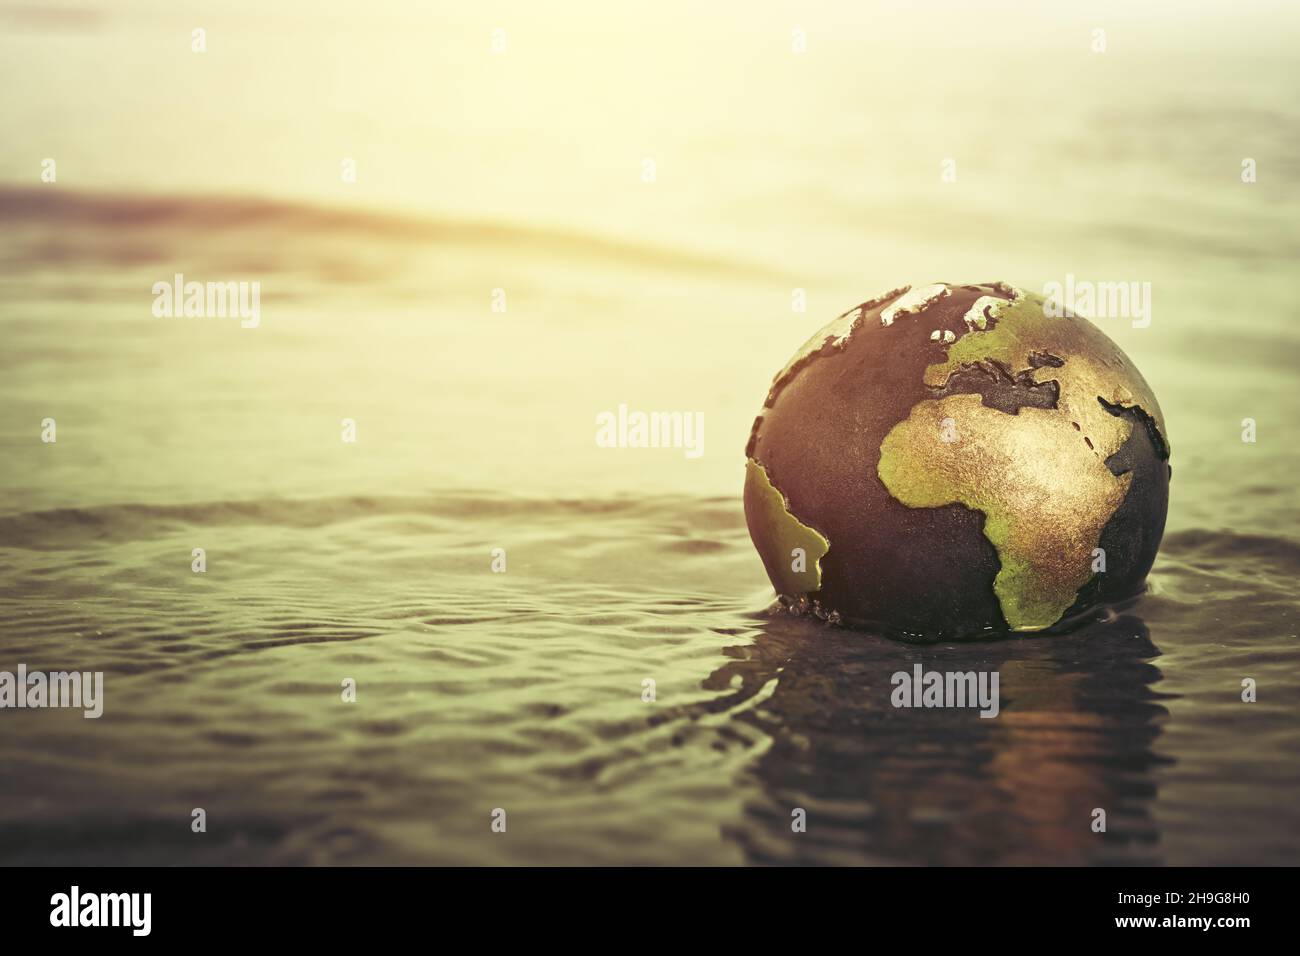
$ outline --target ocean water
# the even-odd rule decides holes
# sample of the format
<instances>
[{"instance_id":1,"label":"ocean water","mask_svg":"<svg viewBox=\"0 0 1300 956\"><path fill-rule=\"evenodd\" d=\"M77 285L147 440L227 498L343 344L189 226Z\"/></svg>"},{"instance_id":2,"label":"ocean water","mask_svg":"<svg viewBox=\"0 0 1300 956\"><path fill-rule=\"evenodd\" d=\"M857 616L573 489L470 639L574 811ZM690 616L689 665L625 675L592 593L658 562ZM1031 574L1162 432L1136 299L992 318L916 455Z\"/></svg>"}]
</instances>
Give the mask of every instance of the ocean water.
<instances>
[{"instance_id":1,"label":"ocean water","mask_svg":"<svg viewBox=\"0 0 1300 956\"><path fill-rule=\"evenodd\" d=\"M0 160L0 670L103 670L105 716L53 710L0 711L0 863L1293 864L1300 861L1300 694L1296 263L1300 130L1288 52L1295 16L1266 5L1203 5L1190 17L1099 7L1112 48L1091 54L1092 17L1006 5L941 21L890 3L862 15L778 6L760 13L585 10L561 26L515 7L421 19L410 4L381 5L361 24L332 2L309 19L237 5L213 19L206 61L188 50L194 7L131 2L94 16L40 17L7 8L0 60L0 121L20 145ZM1037 289L1065 278L1152 283L1151 325L1099 319L1152 383L1170 428L1173 474L1168 532L1145 596L1067 635L920 647L777 614L739 504L746 436L772 376L816 328L858 302L902 282L1006 280ZM891 674L914 666L1001 673L1001 714L891 708ZM704 455L596 447L595 416L619 406L704 413ZM261 321L154 318L152 286L180 272L190 279L261 282ZM358 157L359 182L339 185L339 158ZM808 54L791 57L791 23L808 29ZM490 52L496 24L510 30L510 53ZM45 155L60 159L57 183L38 181ZM1242 158L1257 160L1258 182L1241 182ZM192 809L207 811L207 833L190 832ZM944 157L957 159L956 182L939 179Z\"/></svg>"}]
</instances>

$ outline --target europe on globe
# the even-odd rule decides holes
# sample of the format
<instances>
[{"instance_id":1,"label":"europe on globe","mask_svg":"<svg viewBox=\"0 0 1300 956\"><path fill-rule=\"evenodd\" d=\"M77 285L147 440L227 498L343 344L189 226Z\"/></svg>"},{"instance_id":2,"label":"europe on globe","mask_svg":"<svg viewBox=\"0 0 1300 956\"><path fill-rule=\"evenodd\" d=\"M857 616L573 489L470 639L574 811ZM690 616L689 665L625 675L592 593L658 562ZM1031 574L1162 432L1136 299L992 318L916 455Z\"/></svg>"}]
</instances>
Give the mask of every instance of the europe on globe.
<instances>
[{"instance_id":1,"label":"europe on globe","mask_svg":"<svg viewBox=\"0 0 1300 956\"><path fill-rule=\"evenodd\" d=\"M1156 556L1165 524L1171 468L1167 428L1154 394L1130 360L1103 332L1084 318L1045 307L1043 297L1003 284L901 287L848 311L815 334L776 377L748 440L744 505L749 532L776 592L787 606L836 621L904 637L938 640L1062 628L1099 608L1139 594Z\"/></svg>"}]
</instances>

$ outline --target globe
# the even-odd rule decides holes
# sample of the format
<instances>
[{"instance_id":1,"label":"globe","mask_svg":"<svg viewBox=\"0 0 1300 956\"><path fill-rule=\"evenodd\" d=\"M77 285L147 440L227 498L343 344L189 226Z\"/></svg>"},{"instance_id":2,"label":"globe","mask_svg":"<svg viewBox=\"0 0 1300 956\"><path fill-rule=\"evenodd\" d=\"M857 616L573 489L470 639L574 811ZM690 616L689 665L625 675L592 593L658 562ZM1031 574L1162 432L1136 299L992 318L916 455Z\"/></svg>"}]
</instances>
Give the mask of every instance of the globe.
<instances>
[{"instance_id":1,"label":"globe","mask_svg":"<svg viewBox=\"0 0 1300 956\"><path fill-rule=\"evenodd\" d=\"M1049 307L1042 297L1002 283L938 285L899 288L848 311L814 335L775 378L748 440L744 505L750 535L781 603L797 612L906 638L944 640L1010 632L1061 631L1141 592L1164 532L1171 472L1164 415L1147 383L1124 353L1087 319Z\"/></svg>"}]
</instances>

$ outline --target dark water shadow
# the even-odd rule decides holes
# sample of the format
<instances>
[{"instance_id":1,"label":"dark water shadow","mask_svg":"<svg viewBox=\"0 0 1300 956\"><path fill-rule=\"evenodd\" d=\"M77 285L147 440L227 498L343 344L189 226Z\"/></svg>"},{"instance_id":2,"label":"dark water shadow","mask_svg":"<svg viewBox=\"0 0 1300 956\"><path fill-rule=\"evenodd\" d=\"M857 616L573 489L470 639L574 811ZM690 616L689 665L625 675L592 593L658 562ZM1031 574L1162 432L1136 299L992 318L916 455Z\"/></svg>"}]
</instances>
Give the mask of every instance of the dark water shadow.
<instances>
[{"instance_id":1,"label":"dark water shadow","mask_svg":"<svg viewBox=\"0 0 1300 956\"><path fill-rule=\"evenodd\" d=\"M734 719L755 725L772 743L750 769L761 795L747 803L741 822L723 829L724 839L738 843L751 863L1033 864L1159 864L1159 833L1151 818L1156 768L1173 762L1153 749L1167 711L1154 687L1162 675L1152 661L1160 655L1140 617L1124 614L1066 635L962 644L915 646L778 616L766 621L755 643L726 649L732 660L705 679L707 689L735 688ZM891 703L892 675L920 663L926 671L998 671L1001 710L995 718L981 718L977 708L898 709ZM807 832L791 831L796 807L807 811ZM1106 812L1106 833L1093 832L1094 809Z\"/></svg>"}]
</instances>

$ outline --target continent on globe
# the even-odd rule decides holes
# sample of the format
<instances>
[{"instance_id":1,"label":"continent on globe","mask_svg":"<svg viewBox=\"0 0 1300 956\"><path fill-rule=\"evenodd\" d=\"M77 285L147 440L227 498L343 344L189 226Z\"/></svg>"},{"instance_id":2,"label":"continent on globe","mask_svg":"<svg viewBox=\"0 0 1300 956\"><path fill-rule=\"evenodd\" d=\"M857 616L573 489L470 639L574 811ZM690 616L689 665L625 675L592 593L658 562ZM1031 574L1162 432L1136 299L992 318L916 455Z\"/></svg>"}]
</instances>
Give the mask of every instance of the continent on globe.
<instances>
[{"instance_id":1,"label":"continent on globe","mask_svg":"<svg viewBox=\"0 0 1300 956\"><path fill-rule=\"evenodd\" d=\"M814 336L775 379L749 438L744 503L749 531L775 589L787 604L835 620L905 636L941 639L1010 631L1029 632L1063 626L1101 606L1140 593L1163 534L1168 501L1169 447L1162 413L1147 383L1121 350L1087 319L1050 314L1041 297L1000 283L900 288L845 313Z\"/></svg>"}]
</instances>

